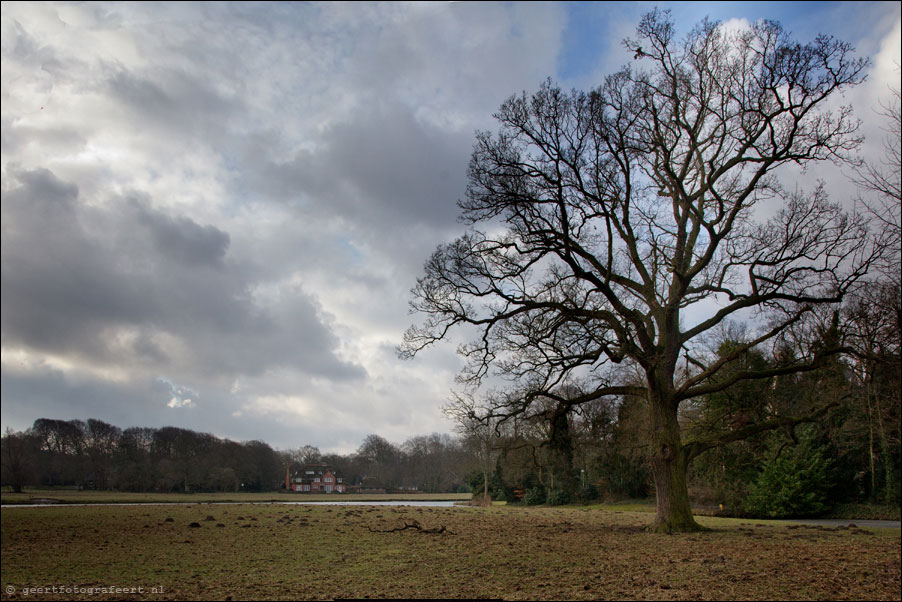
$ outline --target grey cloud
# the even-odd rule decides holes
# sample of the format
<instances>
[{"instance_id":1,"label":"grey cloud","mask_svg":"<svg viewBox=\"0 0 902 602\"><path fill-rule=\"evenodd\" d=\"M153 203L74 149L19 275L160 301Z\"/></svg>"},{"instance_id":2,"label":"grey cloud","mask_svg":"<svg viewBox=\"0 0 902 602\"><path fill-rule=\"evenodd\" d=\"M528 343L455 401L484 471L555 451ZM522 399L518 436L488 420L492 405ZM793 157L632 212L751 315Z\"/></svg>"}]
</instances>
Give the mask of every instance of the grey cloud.
<instances>
[{"instance_id":1,"label":"grey cloud","mask_svg":"<svg viewBox=\"0 0 902 602\"><path fill-rule=\"evenodd\" d=\"M355 121L338 125L326 133L327 147L321 159L335 171L334 177L342 178L353 186L355 198L335 199L371 216L387 212L387 219L394 223L403 222L430 225L445 225L454 222L458 211L454 201L462 194L466 183L465 172L471 141L471 135L451 135L428 124L418 122L407 107L395 104L375 107L372 112L360 114Z\"/></svg>"},{"instance_id":2,"label":"grey cloud","mask_svg":"<svg viewBox=\"0 0 902 602\"><path fill-rule=\"evenodd\" d=\"M86 65L80 54L62 46L58 38L54 36L43 36L38 39L23 27L19 20L10 18L8 22L4 19L3 41L11 40L8 46L4 45L4 59L11 59L4 66L9 72L10 82L33 97L35 103L34 110L39 110L41 105L52 102L56 86L80 88L93 86L93 79L87 76Z\"/></svg>"},{"instance_id":3,"label":"grey cloud","mask_svg":"<svg viewBox=\"0 0 902 602\"><path fill-rule=\"evenodd\" d=\"M227 140L228 125L246 111L244 104L234 96L230 97L216 90L215 85L206 79L210 76L196 73L203 70L197 68L191 73L172 67L164 68L160 67L134 72L119 66L107 65L108 74L106 83L110 95L133 115L132 127L137 131L152 130L159 134L165 132L167 136L188 141L201 141L217 144ZM172 149L173 159L177 160L177 149Z\"/></svg>"},{"instance_id":4,"label":"grey cloud","mask_svg":"<svg viewBox=\"0 0 902 602\"><path fill-rule=\"evenodd\" d=\"M433 4L428 9L412 10L380 28L363 31L351 69L356 86L365 87L372 98L397 98L441 121L446 120L466 123L467 133L474 123L481 127L490 121L490 115L506 97L523 89L533 89L545 78L554 74L562 29L566 19L563 6L552 3L460 3Z\"/></svg>"},{"instance_id":5,"label":"grey cloud","mask_svg":"<svg viewBox=\"0 0 902 602\"><path fill-rule=\"evenodd\" d=\"M12 374L5 371L0 378L4 399L3 416L4 424L11 425L18 430L28 428L37 418L76 419L99 418L121 427L162 425L170 415L165 412L168 408L153 399L153 392L143 383L137 386L99 382L88 380L73 382L57 372L48 370L29 374Z\"/></svg>"},{"instance_id":6,"label":"grey cloud","mask_svg":"<svg viewBox=\"0 0 902 602\"><path fill-rule=\"evenodd\" d=\"M58 178L49 170L41 168L30 171L22 171L12 174L24 187L30 190L30 204L39 208L40 218L45 219L58 215L61 210L67 220L74 212L74 208L79 193L78 186L72 183L64 182Z\"/></svg>"},{"instance_id":7,"label":"grey cloud","mask_svg":"<svg viewBox=\"0 0 902 602\"><path fill-rule=\"evenodd\" d=\"M357 113L351 120L334 124L319 135L315 151L301 151L285 163L271 158L254 143L245 155L243 187L251 197L266 198L287 210L292 222L285 233L281 227L270 230L275 239L289 240L299 232L308 232L319 248L304 250L319 256L324 269L331 270L334 285L349 290L365 287L369 298L391 299L398 307L383 303L360 308L378 324L385 325L387 320L406 320L406 301L398 293L411 287L436 243L450 240L460 232L458 200L465 194L466 168L472 146L472 134L446 132L433 124L416 119L411 108L385 100ZM298 256L288 259L268 250L273 262L296 262ZM298 269L297 264L285 268Z\"/></svg>"},{"instance_id":8,"label":"grey cloud","mask_svg":"<svg viewBox=\"0 0 902 602\"><path fill-rule=\"evenodd\" d=\"M151 208L148 200L113 199L105 206L90 207L79 199L78 189L44 169L15 174L18 185L3 194L2 305L3 342L52 353L73 354L90 360L117 363L155 362L162 371L177 361L179 370L210 378L231 374L257 374L283 365L305 373L331 379L360 378L363 369L338 359L333 351L338 343L316 301L300 288L266 302L254 299L252 268L228 261L229 234L214 227L201 225L184 216L172 216ZM179 356L156 342L159 333L179 339L187 355ZM124 340L117 334L124 330L137 335Z\"/></svg>"},{"instance_id":9,"label":"grey cloud","mask_svg":"<svg viewBox=\"0 0 902 602\"><path fill-rule=\"evenodd\" d=\"M113 323L124 320L134 320L147 311L146 297L125 286L117 286L103 271L92 268L109 260L101 244L84 236L77 207L78 188L61 181L46 169L14 174L20 185L3 194L2 209L2 309L2 328L4 341L26 339L40 349L59 345L62 349L77 348L83 342L92 353L99 353L95 335L104 322Z\"/></svg>"},{"instance_id":10,"label":"grey cloud","mask_svg":"<svg viewBox=\"0 0 902 602\"><path fill-rule=\"evenodd\" d=\"M3 137L0 143L4 155L15 156L28 146L39 147L51 146L63 152L67 152L74 155L84 149L87 140L81 133L73 129L65 127L37 127L12 123L9 119L3 119L2 126Z\"/></svg>"},{"instance_id":11,"label":"grey cloud","mask_svg":"<svg viewBox=\"0 0 902 602\"><path fill-rule=\"evenodd\" d=\"M380 103L356 114L351 121L337 123L323 132L315 151L300 151L290 162L262 161L257 159L256 171L249 182L250 186L272 198L297 203L306 212L320 217L338 212L348 221L366 225L384 233L392 229L401 230L414 226L447 227L456 222L457 210L455 202L464 193L466 168L472 141L471 134L450 134L415 118L411 109L398 103Z\"/></svg>"},{"instance_id":12,"label":"grey cloud","mask_svg":"<svg viewBox=\"0 0 902 602\"><path fill-rule=\"evenodd\" d=\"M229 235L213 226L202 226L185 217L173 217L151 209L142 205L136 205L137 223L145 226L150 233L155 250L179 263L188 264L204 264L221 267L230 242Z\"/></svg>"},{"instance_id":13,"label":"grey cloud","mask_svg":"<svg viewBox=\"0 0 902 602\"><path fill-rule=\"evenodd\" d=\"M17 19L10 19L8 27L4 32L4 38L12 38L12 42L8 47L4 47L4 54L16 60L20 68L30 69L32 73L43 71L50 75L64 75L65 71L53 45L38 40L27 31ZM46 78L40 78L43 83L50 83Z\"/></svg>"},{"instance_id":14,"label":"grey cloud","mask_svg":"<svg viewBox=\"0 0 902 602\"><path fill-rule=\"evenodd\" d=\"M18 430L29 428L35 419L42 417L67 420L98 418L120 427L140 426L157 427L174 425L206 432L214 429L224 434L225 421L221 415L228 416L230 411L228 397L212 393L204 398L206 405L181 406L177 403L169 405L172 400L196 399L197 392L163 379L146 382L112 383L87 379L73 380L51 370L27 374L12 374L4 371L1 381L4 398L3 422Z\"/></svg>"}]
</instances>

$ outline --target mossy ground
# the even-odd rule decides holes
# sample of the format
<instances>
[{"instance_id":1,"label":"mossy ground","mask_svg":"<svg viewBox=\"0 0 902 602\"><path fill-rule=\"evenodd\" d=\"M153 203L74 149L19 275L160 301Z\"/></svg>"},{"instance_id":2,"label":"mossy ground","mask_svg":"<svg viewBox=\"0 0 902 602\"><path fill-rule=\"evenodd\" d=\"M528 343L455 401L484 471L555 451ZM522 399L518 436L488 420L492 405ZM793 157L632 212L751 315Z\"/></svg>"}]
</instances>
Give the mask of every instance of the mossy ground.
<instances>
[{"instance_id":1,"label":"mossy ground","mask_svg":"<svg viewBox=\"0 0 902 602\"><path fill-rule=\"evenodd\" d=\"M22 587L144 588L144 593L29 594L26 599L327 599L339 597L407 598L602 599L900 599L899 530L873 531L773 524L703 517L697 520L712 531L683 535L661 535L645 529L654 517L646 513L585 508L469 507L465 508L353 507L194 504L183 506L135 506L8 508L2 512L2 599L23 600ZM386 532L416 520L425 530L445 526L448 532L433 535L413 529Z\"/></svg>"}]
</instances>

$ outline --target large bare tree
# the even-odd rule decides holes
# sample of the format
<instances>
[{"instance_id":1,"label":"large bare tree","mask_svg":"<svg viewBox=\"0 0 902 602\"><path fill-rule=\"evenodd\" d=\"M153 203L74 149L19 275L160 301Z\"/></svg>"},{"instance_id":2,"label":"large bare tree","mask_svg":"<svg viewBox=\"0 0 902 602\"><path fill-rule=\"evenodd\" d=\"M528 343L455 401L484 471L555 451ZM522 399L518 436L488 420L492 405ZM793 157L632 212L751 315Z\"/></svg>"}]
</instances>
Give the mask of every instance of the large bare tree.
<instances>
[{"instance_id":1,"label":"large bare tree","mask_svg":"<svg viewBox=\"0 0 902 602\"><path fill-rule=\"evenodd\" d=\"M678 41L668 14L655 11L641 19L637 39L624 41L636 63L610 76L595 91L566 93L548 82L535 94L511 97L495 116L500 125L498 133L478 133L470 165L466 199L459 203L470 229L461 238L436 250L412 292L412 307L425 318L406 332L401 355L412 356L460 326L478 331L474 341L459 349L468 362L460 377L465 386L488 389L486 378L507 378L511 386L485 394L482 413L498 418L541 412L550 400L573 406L606 396L631 395L647 398L649 455L657 496L656 528L665 531L695 530L685 481L691 458L709 448L807 417L780 416L701 440L688 439L679 426L681 402L728 388L738 382L813 369L831 350L822 348L759 370L734 370L734 360L752 348L775 342L791 328L798 328L816 308L839 303L867 271L875 253L864 224L829 202L822 186L808 193L781 183L812 162L843 159L860 144L850 107L828 108L828 100L863 80L867 62L853 57L851 46L824 35L805 45L791 40L778 23L764 21L736 31L706 20ZM749 320L755 333L723 357L704 354L702 339L730 319ZM617 377L616 364L631 366L642 378Z\"/></svg>"}]
</instances>

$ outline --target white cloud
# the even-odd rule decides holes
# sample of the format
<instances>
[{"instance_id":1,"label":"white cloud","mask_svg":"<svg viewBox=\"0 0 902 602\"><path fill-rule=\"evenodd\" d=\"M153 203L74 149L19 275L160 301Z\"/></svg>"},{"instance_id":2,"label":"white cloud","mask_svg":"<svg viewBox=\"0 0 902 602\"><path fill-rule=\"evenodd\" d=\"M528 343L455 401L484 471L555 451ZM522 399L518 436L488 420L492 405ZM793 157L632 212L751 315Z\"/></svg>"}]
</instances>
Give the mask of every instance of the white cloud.
<instances>
[{"instance_id":1,"label":"white cloud","mask_svg":"<svg viewBox=\"0 0 902 602\"><path fill-rule=\"evenodd\" d=\"M167 407L172 408L180 408L191 407L194 405L192 400L189 398L180 399L177 397L172 397L168 403L167 402Z\"/></svg>"},{"instance_id":2,"label":"white cloud","mask_svg":"<svg viewBox=\"0 0 902 602\"><path fill-rule=\"evenodd\" d=\"M719 25L725 33L730 34L740 33L751 30L752 25L747 18L732 18L724 21Z\"/></svg>"}]
</instances>

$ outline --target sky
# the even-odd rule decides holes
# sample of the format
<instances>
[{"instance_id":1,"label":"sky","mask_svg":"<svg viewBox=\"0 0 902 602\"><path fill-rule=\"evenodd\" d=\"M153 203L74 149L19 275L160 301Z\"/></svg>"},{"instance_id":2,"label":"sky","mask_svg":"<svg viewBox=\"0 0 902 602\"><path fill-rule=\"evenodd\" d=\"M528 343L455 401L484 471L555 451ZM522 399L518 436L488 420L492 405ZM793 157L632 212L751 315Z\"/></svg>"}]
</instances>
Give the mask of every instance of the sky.
<instances>
[{"instance_id":1,"label":"sky","mask_svg":"<svg viewBox=\"0 0 902 602\"><path fill-rule=\"evenodd\" d=\"M442 413L462 364L453 342L436 346L406 362L395 353L406 328L418 319L408 313L409 292L434 248L463 234L456 201L465 195L466 170L476 131L494 129L493 114L510 95L534 91L549 76L564 87L589 89L632 58L621 46L647 10L668 7L681 34L704 18L745 23L764 18L780 21L802 43L823 32L850 42L873 63L868 80L841 100L854 106L867 139L862 155L879 159L882 140L878 104L899 81L900 11L899 2L307 3L110 3L2 2L2 332L0 336L2 429L26 430L37 418L100 419L118 426L179 426L239 441L260 439L281 450L313 444L325 452L350 453L372 432L398 444L413 436L454 430ZM826 168L807 175L825 178L836 200L855 196L843 172Z\"/></svg>"}]
</instances>

